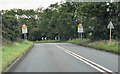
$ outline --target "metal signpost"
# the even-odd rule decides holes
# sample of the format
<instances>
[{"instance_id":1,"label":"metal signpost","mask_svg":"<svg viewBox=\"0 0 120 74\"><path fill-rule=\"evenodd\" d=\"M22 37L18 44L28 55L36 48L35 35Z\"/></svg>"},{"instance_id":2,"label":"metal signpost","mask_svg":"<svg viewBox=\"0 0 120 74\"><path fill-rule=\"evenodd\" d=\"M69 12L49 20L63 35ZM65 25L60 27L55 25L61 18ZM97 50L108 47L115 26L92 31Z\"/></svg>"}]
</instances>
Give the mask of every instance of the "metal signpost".
<instances>
[{"instance_id":1,"label":"metal signpost","mask_svg":"<svg viewBox=\"0 0 120 74\"><path fill-rule=\"evenodd\" d=\"M81 23L79 24L78 25L78 33L82 34L81 35L81 40L82 38L83 28L83 24Z\"/></svg>"},{"instance_id":2,"label":"metal signpost","mask_svg":"<svg viewBox=\"0 0 120 74\"><path fill-rule=\"evenodd\" d=\"M110 28L110 43L111 41L111 30L115 28L114 27L111 21L110 22L107 27L108 27L109 30Z\"/></svg>"},{"instance_id":3,"label":"metal signpost","mask_svg":"<svg viewBox=\"0 0 120 74\"><path fill-rule=\"evenodd\" d=\"M24 40L28 39L27 38L26 32L27 33L28 33L26 24L23 24L22 27L22 32L24 35Z\"/></svg>"}]
</instances>

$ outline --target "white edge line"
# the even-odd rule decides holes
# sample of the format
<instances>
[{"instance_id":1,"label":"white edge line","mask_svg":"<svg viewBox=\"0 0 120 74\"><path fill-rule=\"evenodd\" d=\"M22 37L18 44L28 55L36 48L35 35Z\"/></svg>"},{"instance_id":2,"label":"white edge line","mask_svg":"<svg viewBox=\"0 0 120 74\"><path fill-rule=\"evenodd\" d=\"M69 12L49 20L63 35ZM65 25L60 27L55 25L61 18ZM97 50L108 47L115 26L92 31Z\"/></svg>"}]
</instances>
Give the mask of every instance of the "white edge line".
<instances>
[{"instance_id":1,"label":"white edge line","mask_svg":"<svg viewBox=\"0 0 120 74\"><path fill-rule=\"evenodd\" d=\"M106 72L93 65L87 62L82 59L77 57L70 53L67 53L74 57L82 61L92 67L101 72Z\"/></svg>"},{"instance_id":2,"label":"white edge line","mask_svg":"<svg viewBox=\"0 0 120 74\"><path fill-rule=\"evenodd\" d=\"M89 62L94 64L103 69L109 72L114 72L102 66L97 64L94 62L82 57L83 56L81 56L70 51L56 44L53 45L55 45L59 48L65 51L69 52L78 56L81 58L82 58ZM103 70L100 70L100 72L103 72ZM92 64L91 63L91 65L92 65Z\"/></svg>"}]
</instances>

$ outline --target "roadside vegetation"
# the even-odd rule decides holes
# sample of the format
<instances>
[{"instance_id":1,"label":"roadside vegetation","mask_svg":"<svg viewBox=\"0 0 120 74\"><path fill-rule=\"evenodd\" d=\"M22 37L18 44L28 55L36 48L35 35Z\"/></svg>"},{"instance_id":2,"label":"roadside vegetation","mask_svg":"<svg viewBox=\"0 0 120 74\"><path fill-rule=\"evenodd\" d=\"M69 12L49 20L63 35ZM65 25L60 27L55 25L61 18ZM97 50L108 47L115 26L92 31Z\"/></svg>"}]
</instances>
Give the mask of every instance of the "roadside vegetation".
<instances>
[{"instance_id":1,"label":"roadside vegetation","mask_svg":"<svg viewBox=\"0 0 120 74\"><path fill-rule=\"evenodd\" d=\"M32 9L28 10L20 9L2 10L2 33L3 37L12 41L15 41L20 38L23 38L23 36L21 32L21 28L23 24L26 24L28 28L28 32L27 36L28 40L32 41L41 40L46 37L46 38L50 40L54 40L56 38L54 37L58 37L62 40L66 40L78 38L79 34L77 31L77 25L82 22L84 31L83 37L87 39L94 40L108 40L109 38L109 30L107 27L110 21L113 23L114 27L114 29L112 29L112 39L114 39L116 40L120 38L119 25L120 27L120 12L120 2L114 2L110 4L110 6L107 5L106 2L68 2L59 4L58 3L52 4L47 8L45 8L45 9L41 7L35 10ZM109 7L110 11L108 12L107 10Z\"/></svg>"},{"instance_id":2,"label":"roadside vegetation","mask_svg":"<svg viewBox=\"0 0 120 74\"><path fill-rule=\"evenodd\" d=\"M83 40L78 39L75 39L67 41L53 40L45 40L37 41L33 41L36 43L71 43L83 46L97 49L97 50L101 50L111 52L117 54L119 54L120 56L120 48L119 50L120 46L120 44L119 46L120 41L112 40L111 44L109 41L110 40L93 41L92 41L88 39L81 39Z\"/></svg>"},{"instance_id":3,"label":"roadside vegetation","mask_svg":"<svg viewBox=\"0 0 120 74\"><path fill-rule=\"evenodd\" d=\"M3 58L3 70L10 64L18 57L23 53L29 49L33 44L33 43L28 41L36 41L35 43L42 43L61 42L65 42L77 44L102 50L110 51L113 52L118 53L117 49L120 48L118 42L116 41L112 41L114 42L110 43L107 41L103 41L104 40L108 40L109 38L109 30L107 27L110 21L112 22L115 28L113 29L112 30L112 39L117 40L119 40L120 36L120 28L119 30L120 24L120 12L120 2L114 2L110 4L110 6L107 5L106 2L79 2L81 3L73 2L67 2L65 3L61 2L61 4L55 3L56 4L52 4L47 8L42 8L42 7L35 10L31 9L27 10L23 9L16 9L6 10L2 10L0 16L2 16L2 18L0 18L0 24L2 21L2 36L0 36L1 39L2 37L3 47L1 52L3 53L2 60ZM82 22L84 31L83 38L86 38L82 40L72 40L70 39L74 39L79 38L79 34L77 31L77 25ZM26 24L28 28L27 39L30 40L25 42L21 40L24 38L24 37L21 31L22 25L25 24ZM39 41L43 39L41 38L46 38L49 40L45 41ZM61 41L54 40L55 38L59 38ZM110 8L110 10L108 13L107 8ZM70 40L71 40L72 41L67 41ZM101 40L103 40L102 41L98 41Z\"/></svg>"},{"instance_id":4,"label":"roadside vegetation","mask_svg":"<svg viewBox=\"0 0 120 74\"><path fill-rule=\"evenodd\" d=\"M27 41L23 41L22 43L16 42L15 42L12 44L7 46L3 46L2 49L2 69L3 71L16 59L21 55L24 53L33 46L33 42Z\"/></svg>"},{"instance_id":5,"label":"roadside vegetation","mask_svg":"<svg viewBox=\"0 0 120 74\"><path fill-rule=\"evenodd\" d=\"M120 55L120 48L119 50L120 46L119 44L120 42L118 41L113 40L111 43L107 40L97 41L92 41L92 42L88 39L84 39L82 40L76 40L66 41L67 43L71 43L76 44L87 47L96 48L94 49L100 50L112 52Z\"/></svg>"}]
</instances>

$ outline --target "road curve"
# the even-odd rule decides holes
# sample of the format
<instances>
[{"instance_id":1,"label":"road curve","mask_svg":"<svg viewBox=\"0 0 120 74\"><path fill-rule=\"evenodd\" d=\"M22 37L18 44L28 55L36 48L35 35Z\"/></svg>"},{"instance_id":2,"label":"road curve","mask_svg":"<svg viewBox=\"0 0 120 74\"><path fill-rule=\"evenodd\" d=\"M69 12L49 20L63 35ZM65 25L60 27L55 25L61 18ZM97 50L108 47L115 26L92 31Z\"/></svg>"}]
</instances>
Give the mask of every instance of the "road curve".
<instances>
[{"instance_id":1,"label":"road curve","mask_svg":"<svg viewBox=\"0 0 120 74\"><path fill-rule=\"evenodd\" d=\"M118 55L113 54L106 52L101 51L89 48L77 45L68 43L36 43L32 49L17 63L10 69L9 68L8 72L99 72L103 70L104 70L95 65L75 55L78 55L85 58L86 59L91 61L103 67L109 71L116 72L118 72ZM96 69L96 67L97 67L101 70Z\"/></svg>"}]
</instances>

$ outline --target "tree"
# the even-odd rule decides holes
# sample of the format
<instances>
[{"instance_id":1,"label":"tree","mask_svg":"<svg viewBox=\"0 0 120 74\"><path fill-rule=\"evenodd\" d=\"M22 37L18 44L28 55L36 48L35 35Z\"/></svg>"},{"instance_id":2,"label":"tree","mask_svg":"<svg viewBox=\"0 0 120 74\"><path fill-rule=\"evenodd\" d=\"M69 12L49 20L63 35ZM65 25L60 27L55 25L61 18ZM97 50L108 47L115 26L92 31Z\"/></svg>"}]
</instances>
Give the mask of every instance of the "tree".
<instances>
[{"instance_id":1,"label":"tree","mask_svg":"<svg viewBox=\"0 0 120 74\"><path fill-rule=\"evenodd\" d=\"M2 18L2 34L3 38L5 38L12 41L15 41L20 38L20 31L19 27L18 23L19 25L17 18L15 16L9 15L3 15Z\"/></svg>"},{"instance_id":2,"label":"tree","mask_svg":"<svg viewBox=\"0 0 120 74\"><path fill-rule=\"evenodd\" d=\"M26 24L28 28L28 40L33 40L34 37L34 40L41 40L42 37L47 37L47 39L55 39L55 37L60 37L62 41L63 40L66 40L79 37L78 36L77 29L77 25L81 22L82 22L84 29L84 35L83 33L84 38L88 38L92 40L98 40L109 39L109 29L107 29L107 26L111 20L115 27L116 28L112 30L112 36L115 40L116 39L120 38L119 28L120 26L120 7L120 3L115 2L110 4L109 9L110 7L110 11L108 13L106 9L108 8L107 4L104 2L79 2L81 3L73 2L65 2L67 3L57 4L59 3L51 4L47 9L39 8L36 10L31 10L33 9L28 10L16 9L8 10L4 11L3 16L3 21L2 25L3 29L3 37L11 40L15 40L16 36L19 38L21 38L21 28L23 24ZM17 33L17 35L14 34ZM6 36L8 37L5 37Z\"/></svg>"}]
</instances>

